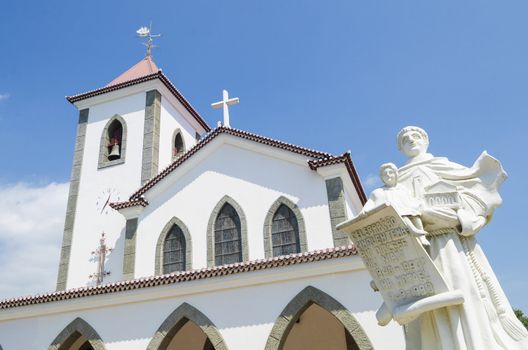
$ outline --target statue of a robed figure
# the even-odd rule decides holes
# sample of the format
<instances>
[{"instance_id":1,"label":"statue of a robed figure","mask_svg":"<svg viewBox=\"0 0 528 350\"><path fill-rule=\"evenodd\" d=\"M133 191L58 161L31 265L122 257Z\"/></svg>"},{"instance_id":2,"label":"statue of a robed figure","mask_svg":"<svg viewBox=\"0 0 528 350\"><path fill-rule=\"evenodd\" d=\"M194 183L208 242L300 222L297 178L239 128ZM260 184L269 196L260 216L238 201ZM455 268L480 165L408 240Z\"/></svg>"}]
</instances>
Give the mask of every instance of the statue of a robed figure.
<instances>
[{"instance_id":1,"label":"statue of a robed figure","mask_svg":"<svg viewBox=\"0 0 528 350\"><path fill-rule=\"evenodd\" d=\"M391 163L381 165L380 174L385 186L374 191L358 217L338 225L338 229L347 233L357 249L373 279L371 286L382 295L384 302L376 314L380 326L394 320L404 326L407 350L460 349L528 349L528 332L517 319L497 279L474 236L490 221L494 211L502 202L498 189L507 176L499 162L484 151L471 168L454 163L443 157L435 157L427 152L429 141L427 133L421 128L411 126L402 129L397 136L398 147L409 159L400 169Z\"/></svg>"}]
</instances>

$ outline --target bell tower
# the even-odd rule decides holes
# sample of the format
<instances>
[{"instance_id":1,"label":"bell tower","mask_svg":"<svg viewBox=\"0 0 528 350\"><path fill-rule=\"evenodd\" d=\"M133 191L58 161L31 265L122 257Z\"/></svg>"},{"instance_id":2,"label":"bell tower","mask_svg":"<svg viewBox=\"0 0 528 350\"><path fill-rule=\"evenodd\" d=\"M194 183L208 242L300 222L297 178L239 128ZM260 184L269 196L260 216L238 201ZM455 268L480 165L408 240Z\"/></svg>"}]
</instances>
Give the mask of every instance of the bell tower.
<instances>
[{"instance_id":1,"label":"bell tower","mask_svg":"<svg viewBox=\"0 0 528 350\"><path fill-rule=\"evenodd\" d=\"M196 143L200 135L210 130L209 126L157 66L151 56L147 56L105 86L85 93L66 97L79 111L77 132L57 284L57 291L101 282L91 278L98 267L91 253L97 249L101 234L105 234L107 246L113 250L106 256L105 268L109 273L105 278L105 282L117 281L128 278L127 271L126 247L129 242L130 222L109 207L110 203L125 199L163 168Z\"/></svg>"}]
</instances>

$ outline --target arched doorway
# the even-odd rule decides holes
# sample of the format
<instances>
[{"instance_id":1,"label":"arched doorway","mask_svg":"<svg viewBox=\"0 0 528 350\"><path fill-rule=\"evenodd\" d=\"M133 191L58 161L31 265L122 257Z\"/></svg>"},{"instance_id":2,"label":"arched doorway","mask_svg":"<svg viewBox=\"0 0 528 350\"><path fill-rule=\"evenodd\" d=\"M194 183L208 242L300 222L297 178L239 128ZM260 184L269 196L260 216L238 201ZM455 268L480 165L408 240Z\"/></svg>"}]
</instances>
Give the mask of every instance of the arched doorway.
<instances>
[{"instance_id":1,"label":"arched doorway","mask_svg":"<svg viewBox=\"0 0 528 350\"><path fill-rule=\"evenodd\" d=\"M227 350L221 335L213 323L201 312L189 304L184 303L169 315L158 329L149 344L146 350L175 350L179 349L194 350Z\"/></svg>"},{"instance_id":2,"label":"arched doorway","mask_svg":"<svg viewBox=\"0 0 528 350\"><path fill-rule=\"evenodd\" d=\"M276 321L266 344L265 350L324 350L328 349L337 350L362 350L373 349L371 342L353 315L340 303L329 295L309 285L292 299L278 317Z\"/></svg>"},{"instance_id":3,"label":"arched doorway","mask_svg":"<svg viewBox=\"0 0 528 350\"><path fill-rule=\"evenodd\" d=\"M358 346L353 338L337 318L328 311L316 304L312 304L300 315L293 325L284 342L283 350L321 350L325 349L342 350L359 350Z\"/></svg>"},{"instance_id":4,"label":"arched doorway","mask_svg":"<svg viewBox=\"0 0 528 350\"><path fill-rule=\"evenodd\" d=\"M104 343L98 334L87 322L80 318L76 318L61 331L48 348L48 350L105 350Z\"/></svg>"}]
</instances>

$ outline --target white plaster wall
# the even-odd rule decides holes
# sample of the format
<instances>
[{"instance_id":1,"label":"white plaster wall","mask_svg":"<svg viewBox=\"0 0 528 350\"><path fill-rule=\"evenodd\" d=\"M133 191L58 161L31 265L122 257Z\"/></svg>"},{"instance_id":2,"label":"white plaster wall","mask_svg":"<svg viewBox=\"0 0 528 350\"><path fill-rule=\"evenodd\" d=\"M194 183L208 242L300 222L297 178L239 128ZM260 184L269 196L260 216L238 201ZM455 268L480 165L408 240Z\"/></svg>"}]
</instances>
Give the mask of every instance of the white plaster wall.
<instances>
[{"instance_id":1,"label":"white plaster wall","mask_svg":"<svg viewBox=\"0 0 528 350\"><path fill-rule=\"evenodd\" d=\"M305 161L297 164L228 144L217 145L220 141L214 140L218 143L206 146L215 149L204 160L193 166L185 167L185 163L165 180L172 183L159 194L153 198L146 196L150 203L140 217L137 236L135 276L149 276L154 273L155 251L157 240L164 226L174 216L178 217L189 229L192 240L193 268L207 267L207 227L212 211L225 194L234 199L242 208L246 217L248 232L249 260L264 258L263 232L264 220L269 208L281 195L288 198L298 205L305 221L308 250L333 247L333 242L325 182L323 178L307 166Z\"/></svg>"},{"instance_id":2,"label":"white plaster wall","mask_svg":"<svg viewBox=\"0 0 528 350\"><path fill-rule=\"evenodd\" d=\"M174 132L177 128L181 130L186 150L190 149L196 142L195 137L196 131L182 115L170 104L166 98L162 97L161 102L160 132L159 157L159 169L162 170L172 162L173 138Z\"/></svg>"},{"instance_id":3,"label":"white plaster wall","mask_svg":"<svg viewBox=\"0 0 528 350\"><path fill-rule=\"evenodd\" d=\"M142 159L144 121L146 94L142 92L136 94L90 107L86 132L85 146L80 181L79 191L68 275L67 288L82 286L92 283L88 276L96 271L97 264L92 258L91 252L98 247L100 237L102 232L106 233L108 246L115 248L108 256L106 269L112 272L108 277L104 281L115 281L121 279L122 271L123 249L125 219L117 212L110 209L107 214L100 214L96 207L97 199L105 189L112 188L120 194L121 200L126 200L130 194L140 186ZM101 136L108 120L117 113L126 121L126 154L124 163L104 168L98 169Z\"/></svg>"},{"instance_id":4,"label":"white plaster wall","mask_svg":"<svg viewBox=\"0 0 528 350\"><path fill-rule=\"evenodd\" d=\"M100 307L79 311L86 303L95 298L102 300L119 300L120 297L134 292L118 293L49 304L73 305L76 310L43 316L31 316L25 319L0 322L0 342L4 350L33 349L45 349L67 324L77 317L83 318L97 331L105 343L107 350L144 350L158 328L169 314L184 302L189 303L207 316L218 328L229 350L263 350L274 323L284 308L301 290L310 285L319 289L328 294L345 306L357 319L370 339L375 349L404 349L403 331L393 322L387 327L378 326L375 319L375 311L381 303L381 299L377 293L372 292L369 286L370 277L365 270L350 270L313 276L306 278L295 278L309 270L317 269L325 265L336 264L335 260L293 266L196 281L162 287L148 288L136 292L145 293L163 289L174 292L173 296L146 301L138 296L138 302L118 304L114 306ZM270 277L280 271L292 277L275 282L235 287L229 287L233 280L252 278L256 279ZM225 289L210 292L208 286L215 283L225 283ZM339 263L352 264L357 257L339 258ZM189 287L190 294L178 295L178 291L185 286ZM192 287L200 287L203 292L192 293ZM0 316L6 310L0 310Z\"/></svg>"}]
</instances>

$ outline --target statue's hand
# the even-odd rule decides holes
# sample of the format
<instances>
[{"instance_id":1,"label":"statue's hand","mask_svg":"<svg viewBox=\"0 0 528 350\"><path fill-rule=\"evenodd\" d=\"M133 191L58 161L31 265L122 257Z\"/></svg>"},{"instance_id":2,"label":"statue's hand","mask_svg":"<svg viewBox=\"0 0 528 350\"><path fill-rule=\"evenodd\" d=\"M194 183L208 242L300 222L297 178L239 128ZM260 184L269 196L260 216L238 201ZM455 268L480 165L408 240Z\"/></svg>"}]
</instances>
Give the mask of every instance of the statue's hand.
<instances>
[{"instance_id":1,"label":"statue's hand","mask_svg":"<svg viewBox=\"0 0 528 350\"><path fill-rule=\"evenodd\" d=\"M461 229L459 234L463 236L469 236L474 234L478 232L486 223L486 218L480 215L476 215L472 212L464 209L460 209L456 212L460 223Z\"/></svg>"}]
</instances>

